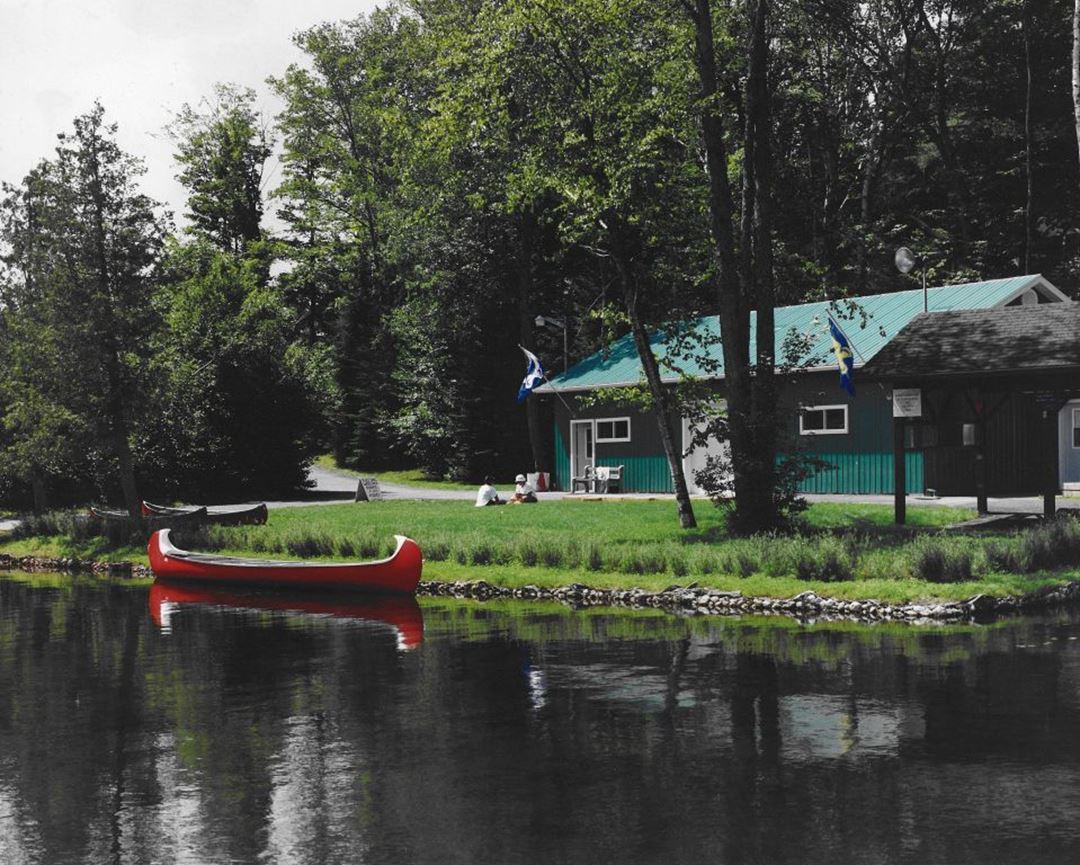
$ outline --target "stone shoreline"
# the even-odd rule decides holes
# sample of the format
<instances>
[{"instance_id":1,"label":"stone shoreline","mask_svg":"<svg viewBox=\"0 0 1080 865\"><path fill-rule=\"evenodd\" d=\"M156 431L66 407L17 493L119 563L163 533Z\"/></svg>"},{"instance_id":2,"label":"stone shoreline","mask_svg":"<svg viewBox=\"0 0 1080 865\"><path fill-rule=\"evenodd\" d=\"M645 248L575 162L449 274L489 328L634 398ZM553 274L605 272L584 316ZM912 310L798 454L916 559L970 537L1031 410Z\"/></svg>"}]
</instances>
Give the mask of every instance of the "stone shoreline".
<instances>
[{"instance_id":1,"label":"stone shoreline","mask_svg":"<svg viewBox=\"0 0 1080 865\"><path fill-rule=\"evenodd\" d=\"M597 589L577 583L553 589L529 586L514 589L496 586L483 580L470 581L420 581L417 595L486 601L497 599L550 600L576 607L595 607L602 606L663 609L673 613L717 615L783 615L800 619L917 622L955 622L1048 609L1080 601L1080 580L1038 590L1019 596L997 597L979 595L960 601L925 604L889 604L871 600L845 600L823 597L809 590L787 599L748 596L736 591L726 591L695 586L672 586L658 593L641 589ZM153 578L148 566L126 562L106 562L68 558L49 558L0 554L0 569L78 573L134 578Z\"/></svg>"},{"instance_id":2,"label":"stone shoreline","mask_svg":"<svg viewBox=\"0 0 1080 865\"><path fill-rule=\"evenodd\" d=\"M1080 580L1035 591L1020 596L996 597L981 594L962 601L927 604L889 604L871 600L845 600L823 597L809 590L787 599L747 596L737 591L727 591L694 586L673 586L661 592L652 592L641 589L596 589L577 583L554 589L530 586L514 589L499 587L481 580L450 582L426 581L421 583L417 594L486 600L503 598L553 600L577 607L607 606L665 609L672 613L718 615L782 615L799 619L916 622L958 622L1048 609L1080 602Z\"/></svg>"}]
</instances>

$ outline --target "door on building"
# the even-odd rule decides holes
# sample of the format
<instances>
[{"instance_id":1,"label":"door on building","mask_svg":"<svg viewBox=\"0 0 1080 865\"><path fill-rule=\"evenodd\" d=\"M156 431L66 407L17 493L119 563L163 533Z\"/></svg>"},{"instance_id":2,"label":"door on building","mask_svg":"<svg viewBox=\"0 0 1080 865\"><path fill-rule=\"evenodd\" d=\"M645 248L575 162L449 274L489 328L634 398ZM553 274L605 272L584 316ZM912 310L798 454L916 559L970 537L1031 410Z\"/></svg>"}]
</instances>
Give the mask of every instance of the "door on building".
<instances>
[{"instance_id":1,"label":"door on building","mask_svg":"<svg viewBox=\"0 0 1080 865\"><path fill-rule=\"evenodd\" d=\"M719 442L711 438L705 447L698 447L683 457L683 471L689 491L692 495L704 495L706 491L698 486L695 477L696 472L705 468L707 460L710 456L720 457L728 459L730 454L730 445L726 442ZM691 443L696 427L686 418L682 419L682 439L683 453L685 454ZM726 401L720 401L714 407L716 412L726 412Z\"/></svg>"},{"instance_id":2,"label":"door on building","mask_svg":"<svg viewBox=\"0 0 1080 865\"><path fill-rule=\"evenodd\" d=\"M1063 488L1067 487L1074 489L1080 488L1080 400L1075 400L1066 404L1061 410L1059 416L1060 480Z\"/></svg>"},{"instance_id":3,"label":"door on building","mask_svg":"<svg viewBox=\"0 0 1080 865\"><path fill-rule=\"evenodd\" d=\"M571 459L572 477L583 477L586 466L595 466L594 455L594 421L590 420L583 421L571 421Z\"/></svg>"}]
</instances>

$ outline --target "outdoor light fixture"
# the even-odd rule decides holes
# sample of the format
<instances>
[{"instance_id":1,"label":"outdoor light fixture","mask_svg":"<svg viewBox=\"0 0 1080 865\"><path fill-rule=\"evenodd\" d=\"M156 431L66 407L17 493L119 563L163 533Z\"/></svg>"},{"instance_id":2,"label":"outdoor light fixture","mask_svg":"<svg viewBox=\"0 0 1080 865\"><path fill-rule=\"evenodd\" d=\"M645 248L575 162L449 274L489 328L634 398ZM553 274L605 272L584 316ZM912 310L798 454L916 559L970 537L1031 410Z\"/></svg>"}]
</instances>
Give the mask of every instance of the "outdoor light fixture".
<instances>
[{"instance_id":1,"label":"outdoor light fixture","mask_svg":"<svg viewBox=\"0 0 1080 865\"><path fill-rule=\"evenodd\" d=\"M549 325L561 328L563 335L563 366L562 371L564 375L568 367L568 344L567 329L565 321L548 316L538 314L534 320L535 327L543 327Z\"/></svg>"},{"instance_id":2,"label":"outdoor light fixture","mask_svg":"<svg viewBox=\"0 0 1080 865\"><path fill-rule=\"evenodd\" d=\"M908 247L901 247L895 251L894 262L899 272L906 275L912 271L916 266L920 264L918 257ZM928 311L928 300L926 284L926 275L925 266L923 266L921 271L924 302L924 312Z\"/></svg>"}]
</instances>

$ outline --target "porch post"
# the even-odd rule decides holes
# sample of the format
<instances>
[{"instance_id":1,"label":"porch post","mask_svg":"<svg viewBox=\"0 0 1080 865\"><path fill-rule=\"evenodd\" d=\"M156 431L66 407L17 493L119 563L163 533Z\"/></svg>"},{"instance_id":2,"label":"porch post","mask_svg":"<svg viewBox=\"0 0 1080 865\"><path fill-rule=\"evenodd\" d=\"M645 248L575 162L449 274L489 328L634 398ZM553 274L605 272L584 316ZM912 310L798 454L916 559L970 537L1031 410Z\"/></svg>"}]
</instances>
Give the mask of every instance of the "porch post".
<instances>
[{"instance_id":1,"label":"porch post","mask_svg":"<svg viewBox=\"0 0 1080 865\"><path fill-rule=\"evenodd\" d=\"M906 521L906 473L905 450L905 427L906 419L902 417L894 417L893 429L894 463L894 517L896 525L904 525Z\"/></svg>"},{"instance_id":2,"label":"porch post","mask_svg":"<svg viewBox=\"0 0 1080 865\"><path fill-rule=\"evenodd\" d=\"M1058 471L1059 453L1058 430L1058 415L1059 409L1044 407L1042 412L1045 448L1046 454L1044 458L1043 505L1044 517L1048 519L1054 517L1056 513L1056 497L1058 489Z\"/></svg>"},{"instance_id":3,"label":"porch post","mask_svg":"<svg viewBox=\"0 0 1080 865\"><path fill-rule=\"evenodd\" d=\"M981 517L988 513L986 443L986 407L983 401L983 395L981 391L976 391L974 403L975 413L975 475L977 499L977 512Z\"/></svg>"}]
</instances>

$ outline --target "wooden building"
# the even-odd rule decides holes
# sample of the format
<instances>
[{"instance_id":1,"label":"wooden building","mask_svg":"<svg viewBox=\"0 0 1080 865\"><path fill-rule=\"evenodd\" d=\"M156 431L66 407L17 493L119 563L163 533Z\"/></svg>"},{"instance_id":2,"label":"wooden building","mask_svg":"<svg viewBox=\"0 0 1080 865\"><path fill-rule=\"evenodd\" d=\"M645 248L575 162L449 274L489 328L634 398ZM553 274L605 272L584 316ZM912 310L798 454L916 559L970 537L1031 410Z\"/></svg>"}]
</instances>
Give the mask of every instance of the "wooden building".
<instances>
[{"instance_id":1,"label":"wooden building","mask_svg":"<svg viewBox=\"0 0 1080 865\"><path fill-rule=\"evenodd\" d=\"M899 292L776 308L776 355L782 358L784 346L793 336L807 346L798 370L786 376L781 395L783 434L790 446L817 456L830 466L803 484L804 493L893 493L894 485L892 395L887 383L865 381L861 371L908 323L925 311L1004 310L1016 310L1069 301L1067 297L1039 274L1003 279ZM644 382L633 339L628 335L587 358L535 392L552 403L554 422L552 450L555 488L569 490L571 477L582 475L586 466L623 465L622 490L669 493L673 487L654 416L631 403L604 396ZM941 492L960 490L964 482L964 428L945 426L936 440L931 432L912 426L905 442L905 491L921 492L957 467ZM724 381L718 319L714 316L684 323L679 330L698 349L675 353L672 340L659 331L651 341L668 383L675 384L681 374L712 383L719 408L723 407ZM837 317L855 351L855 398L841 388L828 333L828 314ZM1014 418L1004 413L990 435L1002 437L1001 454L1029 419L1021 410ZM694 493L694 472L720 444L697 450L685 455L682 469ZM671 417L671 426L686 451L693 433L686 418ZM1022 477L1022 466L1015 464L1014 481ZM999 489L1006 490L1009 480L1005 471Z\"/></svg>"},{"instance_id":2,"label":"wooden building","mask_svg":"<svg viewBox=\"0 0 1080 865\"><path fill-rule=\"evenodd\" d=\"M913 411L896 406L896 440L914 439L924 454L924 481L943 495L975 494L984 513L987 497L1042 494L1052 512L1054 496L1063 489L1080 489L1080 302L1015 308L929 313L916 316L864 369L865 378L882 382L910 401Z\"/></svg>"}]
</instances>

